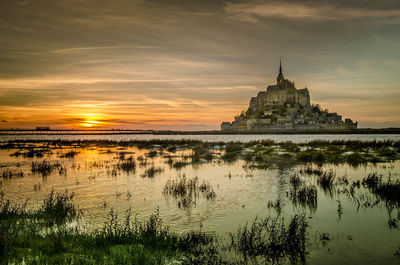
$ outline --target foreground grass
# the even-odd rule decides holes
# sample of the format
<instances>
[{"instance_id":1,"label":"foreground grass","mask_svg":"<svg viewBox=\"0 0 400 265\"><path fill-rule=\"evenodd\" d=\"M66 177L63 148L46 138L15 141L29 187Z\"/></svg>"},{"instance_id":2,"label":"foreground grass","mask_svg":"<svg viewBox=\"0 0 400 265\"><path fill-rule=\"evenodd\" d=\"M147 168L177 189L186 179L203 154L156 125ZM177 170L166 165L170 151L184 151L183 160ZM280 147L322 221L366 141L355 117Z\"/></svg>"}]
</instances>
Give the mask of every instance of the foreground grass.
<instances>
[{"instance_id":1,"label":"foreground grass","mask_svg":"<svg viewBox=\"0 0 400 265\"><path fill-rule=\"evenodd\" d=\"M0 264L157 264L252 264L256 261L261 263L304 262L307 254L306 247L308 241L307 224L304 216L294 216L287 226L283 219L278 218L255 219L251 225L239 228L236 234L231 234L231 243L227 244L218 239L216 235L198 231L193 231L181 234L173 232L163 223L158 210L146 220L140 221L132 217L129 209L121 219L113 209L102 228L94 231L87 231L79 227L79 210L72 204L73 195L67 192L61 193L51 192L37 209L28 210L25 205L12 205L2 194L0 202Z\"/></svg>"},{"instance_id":2,"label":"foreground grass","mask_svg":"<svg viewBox=\"0 0 400 265\"><path fill-rule=\"evenodd\" d=\"M305 263L306 259L306 247L308 243L308 231L307 233L308 224L305 215L295 215L291 220L288 226L286 226L283 219L275 218L255 219L251 225L246 224L245 226L239 228L236 234L231 234L231 247L242 254L246 259L250 259L254 263L260 263L275 264L280 263L288 258L291 263Z\"/></svg>"}]
</instances>

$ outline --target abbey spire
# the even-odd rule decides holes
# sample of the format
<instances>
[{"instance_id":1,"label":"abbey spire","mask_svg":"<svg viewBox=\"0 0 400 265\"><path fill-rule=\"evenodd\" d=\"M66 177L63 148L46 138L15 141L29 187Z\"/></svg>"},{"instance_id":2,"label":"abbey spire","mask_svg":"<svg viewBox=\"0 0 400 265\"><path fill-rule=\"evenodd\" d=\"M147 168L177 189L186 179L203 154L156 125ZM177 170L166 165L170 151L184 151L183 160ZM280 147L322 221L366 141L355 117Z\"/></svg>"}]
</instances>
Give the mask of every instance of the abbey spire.
<instances>
[{"instance_id":1,"label":"abbey spire","mask_svg":"<svg viewBox=\"0 0 400 265\"><path fill-rule=\"evenodd\" d=\"M280 58L280 62L279 73L277 79L277 84L280 84L284 79L284 77L282 71L281 59Z\"/></svg>"}]
</instances>

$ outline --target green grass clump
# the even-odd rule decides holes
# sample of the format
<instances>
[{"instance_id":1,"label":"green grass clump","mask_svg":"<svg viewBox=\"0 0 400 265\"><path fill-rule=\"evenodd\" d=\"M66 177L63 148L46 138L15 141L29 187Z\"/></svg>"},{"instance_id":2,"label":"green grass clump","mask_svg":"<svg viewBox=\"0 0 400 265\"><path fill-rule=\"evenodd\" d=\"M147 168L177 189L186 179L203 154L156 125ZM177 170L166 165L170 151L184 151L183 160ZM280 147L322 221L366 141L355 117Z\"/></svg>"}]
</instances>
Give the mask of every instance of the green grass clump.
<instances>
[{"instance_id":1,"label":"green grass clump","mask_svg":"<svg viewBox=\"0 0 400 265\"><path fill-rule=\"evenodd\" d=\"M321 164L325 162L326 162L326 158L323 152L315 150L308 150L306 151L302 151L297 153L296 157L299 162L306 163L311 163Z\"/></svg>"},{"instance_id":2,"label":"green grass clump","mask_svg":"<svg viewBox=\"0 0 400 265\"><path fill-rule=\"evenodd\" d=\"M200 185L198 177L191 178L187 179L184 174L183 176L176 180L168 180L164 187L163 191L164 195L171 196L177 199L177 204L180 209L180 207L187 208L196 205L198 200L201 195L208 200L214 199L217 196L212 187L209 183L204 181Z\"/></svg>"},{"instance_id":3,"label":"green grass clump","mask_svg":"<svg viewBox=\"0 0 400 265\"><path fill-rule=\"evenodd\" d=\"M317 187L314 185L307 185L305 186L301 186L300 188L296 188L292 189L288 192L287 191L287 195L291 200L294 205L299 205L303 207L309 207L311 211L312 209L314 212L317 208L317 200L318 196Z\"/></svg>"},{"instance_id":4,"label":"green grass clump","mask_svg":"<svg viewBox=\"0 0 400 265\"><path fill-rule=\"evenodd\" d=\"M197 163L201 161L203 159L207 161L209 161L213 159L213 154L211 150L210 151L210 146L206 144L198 144L192 147L192 153L190 156L191 160L192 158L192 163Z\"/></svg>"},{"instance_id":5,"label":"green grass clump","mask_svg":"<svg viewBox=\"0 0 400 265\"><path fill-rule=\"evenodd\" d=\"M366 164L367 162L366 158L360 154L358 153L354 153L349 155L346 157L346 162L350 165L354 167L356 167L362 164Z\"/></svg>"},{"instance_id":6,"label":"green grass clump","mask_svg":"<svg viewBox=\"0 0 400 265\"><path fill-rule=\"evenodd\" d=\"M81 264L167 264L174 260L181 264L190 264L190 261L201 261L211 265L213 260L220 260L220 248L217 243L215 236L198 231L193 231L189 233L178 234L170 231L163 223L158 210L144 221L132 220L131 210L127 211L123 219L119 219L117 213L111 210L108 219L101 228L91 232L78 227L76 222L79 218L78 212L71 202L74 195L67 192L59 193L51 192L43 201L37 209L27 210L25 205L14 205L2 195L0 199L0 264L19 264L23 262L27 264L68 264L72 263Z\"/></svg>"},{"instance_id":7,"label":"green grass clump","mask_svg":"<svg viewBox=\"0 0 400 265\"><path fill-rule=\"evenodd\" d=\"M306 250L307 243L309 239L307 229L309 225L304 215L296 215L290 219L289 225L286 225L283 218L274 218L268 217L264 219L260 219L256 218L251 225L247 224L239 228L235 234L231 233L231 248L236 251L242 254L246 261L249 257L256 264L277 264L287 261L294 263L300 262L304 263L307 255Z\"/></svg>"},{"instance_id":8,"label":"green grass clump","mask_svg":"<svg viewBox=\"0 0 400 265\"><path fill-rule=\"evenodd\" d=\"M365 188L366 187L380 199L386 202L387 204L392 205L399 207L400 205L400 179L394 180L390 178L386 181L382 180L382 176L380 176L375 173L370 173L367 177L363 179L362 184Z\"/></svg>"},{"instance_id":9,"label":"green grass clump","mask_svg":"<svg viewBox=\"0 0 400 265\"><path fill-rule=\"evenodd\" d=\"M317 182L320 187L326 192L328 192L331 194L334 187L334 181L336 176L335 175L334 171L329 171L325 172L320 176L317 178Z\"/></svg>"},{"instance_id":10,"label":"green grass clump","mask_svg":"<svg viewBox=\"0 0 400 265\"><path fill-rule=\"evenodd\" d=\"M47 226L51 226L55 224L59 225L72 220L78 215L78 211L72 201L75 193L70 193L67 191L59 193L55 193L53 189L49 195L44 198L42 205L42 207L32 213L37 218L45 220Z\"/></svg>"},{"instance_id":11,"label":"green grass clump","mask_svg":"<svg viewBox=\"0 0 400 265\"><path fill-rule=\"evenodd\" d=\"M237 160L239 155L241 155L243 148L243 144L239 142L230 142L226 144L225 147L224 153L221 158L226 162L231 163Z\"/></svg>"}]
</instances>

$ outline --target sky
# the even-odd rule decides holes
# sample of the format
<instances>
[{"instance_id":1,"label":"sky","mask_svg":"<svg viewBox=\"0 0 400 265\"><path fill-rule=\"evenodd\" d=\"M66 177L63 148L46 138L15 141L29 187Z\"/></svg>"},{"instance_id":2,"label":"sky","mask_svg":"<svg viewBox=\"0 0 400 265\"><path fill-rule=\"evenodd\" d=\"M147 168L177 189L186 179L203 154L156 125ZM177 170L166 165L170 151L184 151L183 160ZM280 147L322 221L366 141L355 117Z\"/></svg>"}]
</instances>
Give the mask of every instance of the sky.
<instances>
[{"instance_id":1,"label":"sky","mask_svg":"<svg viewBox=\"0 0 400 265\"><path fill-rule=\"evenodd\" d=\"M235 0L229 1L207 0L112 0L0 0L0 128L34 128L38 126L50 126L54 128L110 128L188 130L218 130L222 121L232 121L233 117L248 107L250 98L275 82L281 56L285 77L295 82L297 88L309 88L312 102L359 122L359 127L365 128L400 127L400 0L291 0L277 1Z\"/></svg>"}]
</instances>

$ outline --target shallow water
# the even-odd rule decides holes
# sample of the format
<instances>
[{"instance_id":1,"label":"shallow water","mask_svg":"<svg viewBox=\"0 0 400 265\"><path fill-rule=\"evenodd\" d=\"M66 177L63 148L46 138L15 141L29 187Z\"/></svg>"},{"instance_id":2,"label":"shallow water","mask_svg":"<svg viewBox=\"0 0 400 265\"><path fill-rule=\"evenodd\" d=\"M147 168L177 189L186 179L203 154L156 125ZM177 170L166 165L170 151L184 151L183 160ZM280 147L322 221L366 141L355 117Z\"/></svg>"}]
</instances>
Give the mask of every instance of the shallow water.
<instances>
[{"instance_id":1,"label":"shallow water","mask_svg":"<svg viewBox=\"0 0 400 265\"><path fill-rule=\"evenodd\" d=\"M127 134L125 135L0 135L0 142L12 140L72 140L104 140L121 141L144 140L153 140L157 139L164 140L196 140L208 142L228 142L233 141L246 142L260 140L272 140L278 142L282 142L291 141L295 143L301 143L316 140L326 140L330 141L335 140L376 141L394 140L396 141L400 140L400 134L320 134L322 135L314 134L310 134L274 135L257 135L253 134L249 135L231 135L233 134L225 135L165 135L143 134Z\"/></svg>"},{"instance_id":2,"label":"shallow water","mask_svg":"<svg viewBox=\"0 0 400 265\"><path fill-rule=\"evenodd\" d=\"M400 245L400 232L398 228L390 229L388 225L389 213L383 202L372 208L360 206L345 194L340 192L349 186L337 184L331 192L318 188L317 209L293 205L287 195L290 188L289 178L294 174L298 174L308 184L316 184L316 177L299 173L306 166L296 166L285 169L249 169L242 159L230 164L219 160L190 165L179 169L171 168L167 163L167 158L162 155L147 159L147 166L137 165L135 172L113 171L113 167L118 161L119 152L126 152L126 157L132 155L137 162L139 156L145 157L149 150L141 150L135 147L119 147L107 148L94 146L87 148L78 148L54 149L42 158L28 158L9 156L17 150L0 150L0 171L10 169L24 172L25 176L21 178L2 179L1 188L7 198L14 202L23 203L27 200L28 207L35 207L51 190L60 191L68 190L75 193L74 201L83 212L82 222L90 228L100 227L106 220L110 209L115 209L121 217L128 208L140 219L147 217L159 208L163 221L176 231L187 231L195 229L216 233L227 239L230 232L235 232L239 226L251 221L257 216L277 216L276 209L266 207L268 202L280 199L283 203L282 216L287 219L297 213L305 213L309 220L311 244L309 248L310 254L308 260L308 264L391 264L397 262L394 252ZM216 193L216 198L209 200L200 196L196 205L188 208L179 208L175 199L162 193L167 180L176 179L183 175L189 178L198 177L200 182L208 181ZM336 178L346 177L349 182L360 180L373 172L396 179L400 179L400 162L392 162L354 168L347 165L324 165L321 170L335 172ZM52 162L58 161L66 168L66 172L54 172L45 177L31 172L31 162L44 160ZM160 167L163 171L152 178L142 177L146 169L152 166ZM319 239L319 233L329 233L330 239L324 247ZM71 150L80 152L73 158L63 158L59 156ZM358 193L373 197L368 190L361 188ZM340 217L338 213L338 199L342 205L344 211ZM186 154L184 149L168 155L180 156ZM400 218L398 209L393 209L391 215L395 218Z\"/></svg>"}]
</instances>

